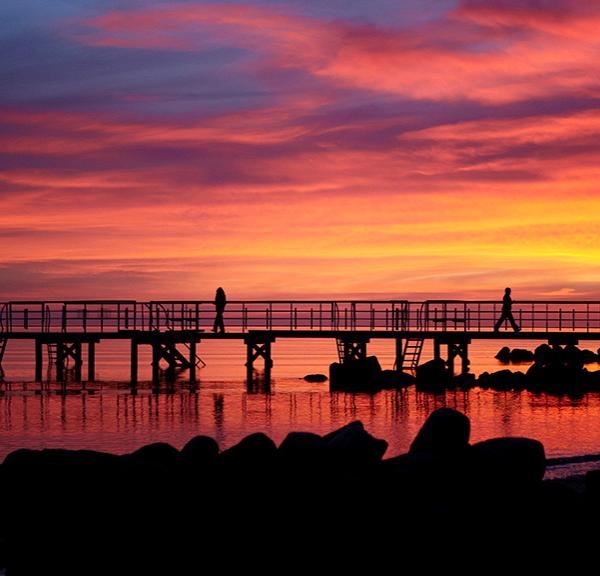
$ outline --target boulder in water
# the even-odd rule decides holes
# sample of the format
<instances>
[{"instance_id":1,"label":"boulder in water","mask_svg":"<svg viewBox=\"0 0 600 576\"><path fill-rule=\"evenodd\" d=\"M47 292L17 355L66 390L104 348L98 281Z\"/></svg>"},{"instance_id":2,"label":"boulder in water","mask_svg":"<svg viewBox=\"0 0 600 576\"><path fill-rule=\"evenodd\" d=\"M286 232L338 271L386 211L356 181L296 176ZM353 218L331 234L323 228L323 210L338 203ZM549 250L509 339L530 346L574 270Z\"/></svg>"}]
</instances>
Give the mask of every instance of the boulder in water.
<instances>
[{"instance_id":1,"label":"boulder in water","mask_svg":"<svg viewBox=\"0 0 600 576\"><path fill-rule=\"evenodd\" d=\"M440 359L433 359L418 366L416 372L416 381L417 389L425 391L444 391L450 382L451 377L445 362Z\"/></svg>"},{"instance_id":2,"label":"boulder in water","mask_svg":"<svg viewBox=\"0 0 600 576\"><path fill-rule=\"evenodd\" d=\"M410 374L401 371L391 370L383 370L380 375L380 380L379 380L381 388L386 389L397 389L407 387L415 383L416 378Z\"/></svg>"},{"instance_id":3,"label":"boulder in water","mask_svg":"<svg viewBox=\"0 0 600 576\"><path fill-rule=\"evenodd\" d=\"M510 354L511 352L509 347L505 346L503 346L494 357L503 363L509 363L510 359Z\"/></svg>"},{"instance_id":4,"label":"boulder in water","mask_svg":"<svg viewBox=\"0 0 600 576\"><path fill-rule=\"evenodd\" d=\"M599 358L597 354L596 355L593 351L586 349L582 349L581 353L583 364L587 364L598 363L600 359Z\"/></svg>"},{"instance_id":5,"label":"boulder in water","mask_svg":"<svg viewBox=\"0 0 600 576\"><path fill-rule=\"evenodd\" d=\"M467 390L473 388L476 384L476 378L474 374L468 373L463 374L459 374L453 377L451 383L451 387L462 390Z\"/></svg>"},{"instance_id":6,"label":"boulder in water","mask_svg":"<svg viewBox=\"0 0 600 576\"><path fill-rule=\"evenodd\" d=\"M366 358L353 360L343 363L332 363L330 366L330 389L336 391L361 392L375 392L381 390L380 378L382 370L377 357L370 356Z\"/></svg>"},{"instance_id":7,"label":"boulder in water","mask_svg":"<svg viewBox=\"0 0 600 576\"><path fill-rule=\"evenodd\" d=\"M528 350L524 349L514 348L510 353L510 361L515 363L526 362L530 362L534 360L534 353Z\"/></svg>"},{"instance_id":8,"label":"boulder in water","mask_svg":"<svg viewBox=\"0 0 600 576\"><path fill-rule=\"evenodd\" d=\"M535 362L543 364L550 362L554 356L553 349L547 344L541 344L535 349L534 354L534 358Z\"/></svg>"}]
</instances>

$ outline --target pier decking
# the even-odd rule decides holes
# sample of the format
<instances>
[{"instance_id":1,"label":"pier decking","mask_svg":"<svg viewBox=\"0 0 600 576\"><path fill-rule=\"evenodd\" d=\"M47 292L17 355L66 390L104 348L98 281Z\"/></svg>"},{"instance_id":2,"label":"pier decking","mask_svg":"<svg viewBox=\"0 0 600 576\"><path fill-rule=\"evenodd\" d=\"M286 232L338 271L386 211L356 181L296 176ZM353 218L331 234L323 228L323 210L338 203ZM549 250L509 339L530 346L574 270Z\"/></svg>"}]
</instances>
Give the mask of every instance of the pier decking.
<instances>
[{"instance_id":1,"label":"pier decking","mask_svg":"<svg viewBox=\"0 0 600 576\"><path fill-rule=\"evenodd\" d=\"M199 342L211 339L240 339L246 345L248 374L250 379L256 360L262 358L267 379L272 366L271 352L273 343L282 338L334 338L338 341L339 361L346 362L367 356L367 345L371 339L392 338L396 340L396 367L412 369L418 363L424 340L433 340L435 357L441 357L442 345L447 346L447 363L453 372L455 358L461 359L462 372L468 371L468 346L474 339L497 339L546 340L552 344L577 344L580 340L600 340L600 301L515 301L512 312L521 331L517 333L505 327L496 333L494 326L501 314L502 301L432 300L416 302L406 300L268 301L229 301L224 314L226 333L212 333L215 309L213 301L183 301L84 300L78 301L20 301L0 302L0 366L10 340L25 339L35 340L35 380L42 381L44 346L48 349L49 364L55 364L57 381L63 379L67 358L73 361L75 379L81 380L85 348L87 352L87 381L94 381L96 344L105 339L129 340L131 345L131 382L138 380L138 346L152 346L153 381L158 381L161 362L172 369L181 368L189 370L190 381L196 381L197 369L203 362L198 354Z\"/></svg>"}]
</instances>

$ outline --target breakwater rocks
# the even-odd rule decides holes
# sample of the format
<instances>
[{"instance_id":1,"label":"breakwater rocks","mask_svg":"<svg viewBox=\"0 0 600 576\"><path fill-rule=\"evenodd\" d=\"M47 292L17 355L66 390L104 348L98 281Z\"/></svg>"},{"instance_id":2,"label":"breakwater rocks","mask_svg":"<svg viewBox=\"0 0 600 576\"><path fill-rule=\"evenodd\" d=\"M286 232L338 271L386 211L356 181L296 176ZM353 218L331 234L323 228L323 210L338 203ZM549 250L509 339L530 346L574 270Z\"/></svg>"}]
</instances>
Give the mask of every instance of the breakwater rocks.
<instances>
[{"instance_id":1,"label":"breakwater rocks","mask_svg":"<svg viewBox=\"0 0 600 576\"><path fill-rule=\"evenodd\" d=\"M3 502L0 541L5 544L0 561L8 565L10 574L97 573L113 574L133 565L133 573L183 573L216 561L220 570L232 567L243 560L245 568L275 568L282 553L295 563L331 561L345 566L359 560L388 559L414 554L417 546L434 547L437 553L447 544L472 546L488 543L496 531L507 538L506 526L510 526L510 546L531 543L541 533L548 544L558 531L564 547L563 524L571 535L598 512L598 476L591 477L592 497L543 481L545 458L542 443L529 438L495 438L471 444L469 418L446 407L432 412L405 454L384 459L388 443L369 434L360 422L353 422L324 436L306 432L291 432L278 447L266 434L254 433L222 452L214 439L200 435L178 450L166 443L151 444L123 456L83 450L18 450L8 455L0 469ZM78 557L86 555L83 569Z\"/></svg>"}]
</instances>

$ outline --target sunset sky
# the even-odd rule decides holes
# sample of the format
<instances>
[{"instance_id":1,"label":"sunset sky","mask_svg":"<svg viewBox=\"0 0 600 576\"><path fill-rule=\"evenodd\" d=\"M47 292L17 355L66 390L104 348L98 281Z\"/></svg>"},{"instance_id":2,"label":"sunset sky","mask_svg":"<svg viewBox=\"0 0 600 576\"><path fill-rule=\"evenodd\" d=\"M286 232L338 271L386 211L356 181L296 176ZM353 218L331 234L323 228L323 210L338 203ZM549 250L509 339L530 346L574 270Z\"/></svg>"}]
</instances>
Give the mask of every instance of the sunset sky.
<instances>
[{"instance_id":1,"label":"sunset sky","mask_svg":"<svg viewBox=\"0 0 600 576\"><path fill-rule=\"evenodd\" d=\"M513 286L513 298L600 298L600 1L572 0L454 1L440 0L286 0L157 2L153 0L2 0L0 12L0 298L213 298L215 286L224 286L229 298L430 297L501 298L504 286Z\"/></svg>"}]
</instances>

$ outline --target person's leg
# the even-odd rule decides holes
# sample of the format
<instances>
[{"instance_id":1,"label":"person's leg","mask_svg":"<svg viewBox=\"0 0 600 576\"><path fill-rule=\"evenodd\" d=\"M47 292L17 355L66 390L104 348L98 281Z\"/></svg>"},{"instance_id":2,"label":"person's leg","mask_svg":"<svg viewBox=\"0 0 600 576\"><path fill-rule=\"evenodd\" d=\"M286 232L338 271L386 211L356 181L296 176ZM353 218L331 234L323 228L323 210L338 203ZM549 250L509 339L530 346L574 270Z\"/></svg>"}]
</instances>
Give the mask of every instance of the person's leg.
<instances>
[{"instance_id":1,"label":"person's leg","mask_svg":"<svg viewBox=\"0 0 600 576\"><path fill-rule=\"evenodd\" d=\"M213 324L213 328L212 331L216 333L218 328L219 322L219 318L221 314L218 311L217 313Z\"/></svg>"},{"instance_id":2,"label":"person's leg","mask_svg":"<svg viewBox=\"0 0 600 576\"><path fill-rule=\"evenodd\" d=\"M512 314L511 312L508 316L509 321L511 325L511 326L515 332L519 332L520 330L520 328L516 323Z\"/></svg>"},{"instance_id":3,"label":"person's leg","mask_svg":"<svg viewBox=\"0 0 600 576\"><path fill-rule=\"evenodd\" d=\"M499 331L502 325L506 318L505 314L503 313L495 324L494 331Z\"/></svg>"}]
</instances>

